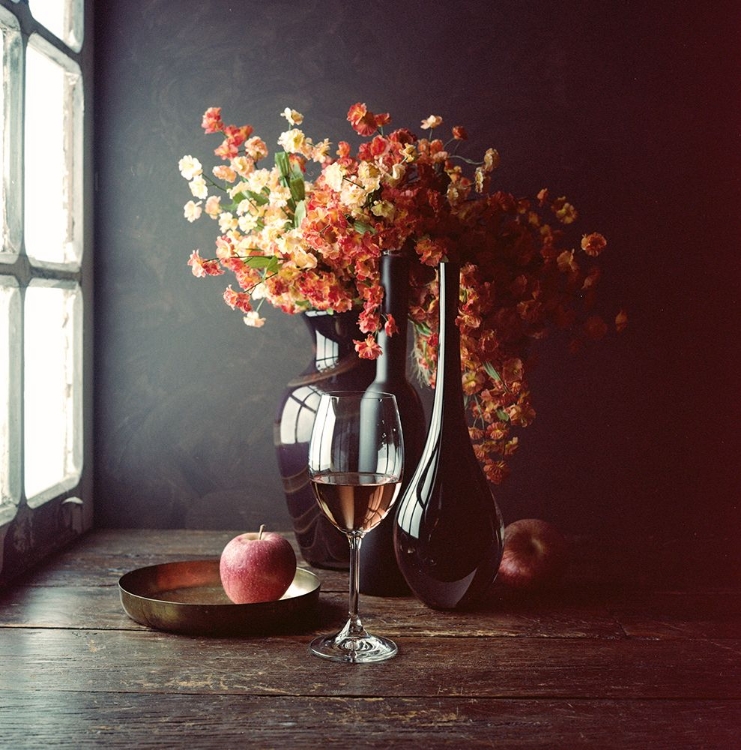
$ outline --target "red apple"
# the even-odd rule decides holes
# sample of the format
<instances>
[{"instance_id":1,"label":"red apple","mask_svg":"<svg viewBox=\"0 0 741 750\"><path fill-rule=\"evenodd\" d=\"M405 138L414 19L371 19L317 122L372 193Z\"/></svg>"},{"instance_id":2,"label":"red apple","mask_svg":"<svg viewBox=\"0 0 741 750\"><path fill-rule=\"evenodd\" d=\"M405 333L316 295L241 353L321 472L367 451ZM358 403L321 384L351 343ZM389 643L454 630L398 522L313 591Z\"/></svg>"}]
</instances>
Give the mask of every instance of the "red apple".
<instances>
[{"instance_id":1,"label":"red apple","mask_svg":"<svg viewBox=\"0 0 741 750\"><path fill-rule=\"evenodd\" d=\"M532 590L541 589L558 582L564 574L568 563L568 546L565 537L554 525L540 519L523 519L511 523L505 528L503 554L498 573L498 579L508 587L520 590Z\"/></svg>"},{"instance_id":2,"label":"red apple","mask_svg":"<svg viewBox=\"0 0 741 750\"><path fill-rule=\"evenodd\" d=\"M275 601L281 598L293 581L297 565L296 556L289 541L277 533L265 532L263 525L258 533L244 533L231 540L223 549L220 560L220 575L223 588L231 601L238 604Z\"/></svg>"}]
</instances>

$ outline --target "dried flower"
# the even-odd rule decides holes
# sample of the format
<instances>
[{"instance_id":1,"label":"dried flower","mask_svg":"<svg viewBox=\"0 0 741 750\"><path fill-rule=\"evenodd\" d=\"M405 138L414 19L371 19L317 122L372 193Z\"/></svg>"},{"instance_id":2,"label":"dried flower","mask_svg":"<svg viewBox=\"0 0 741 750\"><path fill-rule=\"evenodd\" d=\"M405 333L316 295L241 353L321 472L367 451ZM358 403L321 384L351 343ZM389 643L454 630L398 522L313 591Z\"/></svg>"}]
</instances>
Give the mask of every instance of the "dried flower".
<instances>
[{"instance_id":1,"label":"dried flower","mask_svg":"<svg viewBox=\"0 0 741 750\"><path fill-rule=\"evenodd\" d=\"M239 290L226 289L224 302L243 313L246 325L260 328L266 322L258 313L264 301L285 312L359 310L359 325L366 338L354 342L359 357L374 359L382 352L376 338L382 326L389 336L397 331L396 320L382 317L379 261L384 252L403 250L410 256L409 317L415 335L414 358L421 380L434 387L437 361L438 287L436 268L442 259L455 259L461 263L461 293L458 323L461 335L462 379L474 448L489 481L500 483L508 473L507 461L519 444L511 430L529 425L536 418L527 381L532 345L553 329L572 329L576 334L570 346L574 351L608 333L603 319L591 310L600 270L595 261L608 244L600 233L585 234L575 250L563 229L577 220L577 209L563 197L553 199L545 188L532 199L518 198L502 190L491 192L492 172L500 165L499 151L489 147L478 161L457 155L468 135L462 126L454 126L450 144L399 128L385 135L382 129L392 121L388 113L376 115L361 102L348 110L347 121L364 140L355 149L345 140L338 144L333 158L328 139L316 142L302 130L303 115L288 107L282 113L290 128L281 134L272 165L262 166L269 149L250 127L224 124L219 107L208 108L202 122L205 132L224 136L214 153L223 161L206 177L199 159L183 156L178 166L195 199L185 204L184 217L195 222L203 212L217 222L216 258L204 259L194 250L188 262L197 277L232 273ZM421 129L430 131L442 124L442 117L432 115L421 122ZM614 320L617 332L627 327L627 315L622 310Z\"/></svg>"}]
</instances>

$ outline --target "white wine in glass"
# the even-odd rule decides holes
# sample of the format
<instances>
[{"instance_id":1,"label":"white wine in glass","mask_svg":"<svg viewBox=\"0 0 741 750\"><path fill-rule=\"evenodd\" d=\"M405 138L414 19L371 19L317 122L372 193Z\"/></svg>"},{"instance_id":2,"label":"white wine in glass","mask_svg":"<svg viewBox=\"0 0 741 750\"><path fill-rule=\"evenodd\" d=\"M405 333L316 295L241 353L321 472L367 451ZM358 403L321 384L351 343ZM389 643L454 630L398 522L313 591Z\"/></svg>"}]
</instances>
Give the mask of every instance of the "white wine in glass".
<instances>
[{"instance_id":1,"label":"white wine in glass","mask_svg":"<svg viewBox=\"0 0 741 750\"><path fill-rule=\"evenodd\" d=\"M318 504L331 523L347 536L350 546L350 584L348 621L338 633L315 639L310 646L315 655L341 662L359 663L380 661L393 657L397 652L397 645L389 639L372 635L366 631L359 616L359 551L362 538L383 520L398 495L403 469L403 440L396 400L392 394L368 392L324 393L319 404L309 447L309 474Z\"/></svg>"}]
</instances>

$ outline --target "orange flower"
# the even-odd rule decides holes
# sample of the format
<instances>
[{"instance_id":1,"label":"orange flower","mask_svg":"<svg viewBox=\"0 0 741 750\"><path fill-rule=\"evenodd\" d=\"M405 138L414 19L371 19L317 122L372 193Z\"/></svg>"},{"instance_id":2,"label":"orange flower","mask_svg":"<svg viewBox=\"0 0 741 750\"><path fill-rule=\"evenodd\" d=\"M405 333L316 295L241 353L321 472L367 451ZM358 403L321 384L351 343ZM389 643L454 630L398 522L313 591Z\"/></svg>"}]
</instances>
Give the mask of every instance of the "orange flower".
<instances>
[{"instance_id":1,"label":"orange flower","mask_svg":"<svg viewBox=\"0 0 741 750\"><path fill-rule=\"evenodd\" d=\"M376 116L362 103L356 103L349 108L347 118L354 130L359 134L363 136L369 136L375 133L379 128L390 121L390 115L386 113Z\"/></svg>"},{"instance_id":2,"label":"orange flower","mask_svg":"<svg viewBox=\"0 0 741 750\"><path fill-rule=\"evenodd\" d=\"M193 276L199 277L220 275L225 272L220 268L217 260L210 259L206 260L201 257L198 250L194 250L191 255L188 264L192 269Z\"/></svg>"},{"instance_id":3,"label":"orange flower","mask_svg":"<svg viewBox=\"0 0 741 750\"><path fill-rule=\"evenodd\" d=\"M414 331L414 357L421 379L434 388L438 353L439 289L437 267L447 257L461 263L461 290L458 319L461 347L461 382L467 398L470 436L489 481L500 483L508 473L507 462L519 443L516 431L529 425L535 417L527 380L536 352L533 344L553 330L572 331L572 352L607 335L607 325L594 311L599 268L596 260L608 243L597 231L573 237L569 227L577 218L576 208L563 196L554 199L546 188L526 197L491 188L491 176L501 160L497 149L487 148L478 162L462 154L468 135L463 126L452 127L451 152L442 139L429 137L443 119L433 115L421 122L426 138L404 128L380 132L391 120L389 113L374 114L360 101L349 108L346 119L363 140L355 147L341 140L332 159L327 139L316 141L295 126L269 169L258 166L269 150L249 127L224 124L219 107L208 108L201 122L206 133L222 133L216 154L226 160L210 173L222 186L207 178L200 161L188 155L178 166L193 195L185 215L192 220L202 211L216 221L216 259L204 259L194 250L188 262L197 277L233 273L240 290L226 289L225 303L244 312L245 324L261 327L265 321L251 307L257 299L290 314L311 310L356 311L363 338L354 342L358 357L375 360L382 351L376 337L382 328L389 336L398 332L397 320L380 314L383 297L378 260L385 251L402 249L410 255L408 316ZM627 327L627 316L622 309L613 321L618 332ZM290 125L304 127L297 112L285 109Z\"/></svg>"},{"instance_id":4,"label":"orange flower","mask_svg":"<svg viewBox=\"0 0 741 750\"><path fill-rule=\"evenodd\" d=\"M387 336L391 337L399 332L399 330L393 315L389 314L386 319L384 326L384 331Z\"/></svg>"},{"instance_id":5,"label":"orange flower","mask_svg":"<svg viewBox=\"0 0 741 750\"><path fill-rule=\"evenodd\" d=\"M211 107L205 111L202 121L202 127L207 134L218 132L223 129L223 123L221 117L221 107Z\"/></svg>"},{"instance_id":6,"label":"orange flower","mask_svg":"<svg viewBox=\"0 0 741 750\"><path fill-rule=\"evenodd\" d=\"M355 349L361 359L369 359L373 360L378 358L382 351L380 346L372 334L370 334L363 340L354 340Z\"/></svg>"},{"instance_id":7,"label":"orange flower","mask_svg":"<svg viewBox=\"0 0 741 750\"><path fill-rule=\"evenodd\" d=\"M590 233L592 234L582 236L581 247L584 252L593 257L597 257L602 252L608 243L602 234L598 233Z\"/></svg>"}]
</instances>

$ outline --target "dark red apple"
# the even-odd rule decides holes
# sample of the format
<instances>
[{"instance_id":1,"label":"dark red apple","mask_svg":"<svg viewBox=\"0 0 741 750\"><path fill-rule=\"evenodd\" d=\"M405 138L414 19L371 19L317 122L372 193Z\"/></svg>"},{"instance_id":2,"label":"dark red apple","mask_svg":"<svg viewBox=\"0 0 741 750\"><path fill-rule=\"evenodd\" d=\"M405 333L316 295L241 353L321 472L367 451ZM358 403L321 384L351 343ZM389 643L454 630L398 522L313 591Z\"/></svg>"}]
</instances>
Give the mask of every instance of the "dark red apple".
<instances>
[{"instance_id":1,"label":"dark red apple","mask_svg":"<svg viewBox=\"0 0 741 750\"><path fill-rule=\"evenodd\" d=\"M281 598L293 581L297 565L296 557L290 542L278 533L264 532L263 526L258 533L244 533L231 540L223 549L220 559L220 575L223 588L231 601L238 604L275 601Z\"/></svg>"},{"instance_id":2,"label":"dark red apple","mask_svg":"<svg viewBox=\"0 0 741 750\"><path fill-rule=\"evenodd\" d=\"M509 588L521 590L531 590L542 589L559 581L564 575L568 561L568 544L562 533L551 523L537 519L521 519L510 524L505 528L503 554L498 573L498 580Z\"/></svg>"}]
</instances>

